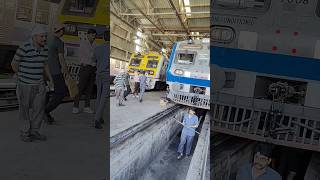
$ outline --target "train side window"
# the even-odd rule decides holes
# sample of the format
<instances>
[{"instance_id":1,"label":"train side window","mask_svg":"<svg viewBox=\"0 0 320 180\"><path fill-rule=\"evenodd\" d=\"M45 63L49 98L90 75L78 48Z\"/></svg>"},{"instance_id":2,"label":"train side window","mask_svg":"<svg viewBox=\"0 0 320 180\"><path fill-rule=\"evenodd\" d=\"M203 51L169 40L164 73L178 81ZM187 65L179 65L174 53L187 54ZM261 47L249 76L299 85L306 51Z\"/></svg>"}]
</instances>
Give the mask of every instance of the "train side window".
<instances>
[{"instance_id":1,"label":"train side window","mask_svg":"<svg viewBox=\"0 0 320 180\"><path fill-rule=\"evenodd\" d=\"M181 64L187 64L185 65L193 64L194 62L194 54L183 53L179 53L178 55L177 53L176 62L176 63Z\"/></svg>"},{"instance_id":2,"label":"train side window","mask_svg":"<svg viewBox=\"0 0 320 180\"><path fill-rule=\"evenodd\" d=\"M235 72L225 72L225 81L224 88L234 88L235 84L236 75Z\"/></svg>"},{"instance_id":3,"label":"train side window","mask_svg":"<svg viewBox=\"0 0 320 180\"><path fill-rule=\"evenodd\" d=\"M158 62L157 60L148 60L148 62L146 66L146 68L157 68Z\"/></svg>"},{"instance_id":4,"label":"train side window","mask_svg":"<svg viewBox=\"0 0 320 180\"><path fill-rule=\"evenodd\" d=\"M81 14L82 15L84 14L88 16L93 16L98 2L100 0L66 0L65 4L63 8L63 14L66 15L77 15Z\"/></svg>"},{"instance_id":5,"label":"train side window","mask_svg":"<svg viewBox=\"0 0 320 180\"><path fill-rule=\"evenodd\" d=\"M18 20L30 22L32 21L33 9L33 5L34 1L32 0L25 0L23 1L17 1L17 2L16 19Z\"/></svg>"},{"instance_id":6,"label":"train side window","mask_svg":"<svg viewBox=\"0 0 320 180\"><path fill-rule=\"evenodd\" d=\"M130 63L130 66L140 66L141 60L142 59L132 59Z\"/></svg>"}]
</instances>

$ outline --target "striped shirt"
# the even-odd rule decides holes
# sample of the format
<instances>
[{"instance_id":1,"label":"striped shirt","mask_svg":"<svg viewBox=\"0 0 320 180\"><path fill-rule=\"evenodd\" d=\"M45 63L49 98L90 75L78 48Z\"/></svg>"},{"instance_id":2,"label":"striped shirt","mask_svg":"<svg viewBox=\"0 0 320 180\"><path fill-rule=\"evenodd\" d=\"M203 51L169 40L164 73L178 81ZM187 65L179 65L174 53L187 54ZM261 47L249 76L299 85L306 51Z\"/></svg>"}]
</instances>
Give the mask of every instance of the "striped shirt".
<instances>
[{"instance_id":1,"label":"striped shirt","mask_svg":"<svg viewBox=\"0 0 320 180\"><path fill-rule=\"evenodd\" d=\"M125 86L125 79L123 74L118 74L115 78L115 88L118 89L126 87Z\"/></svg>"},{"instance_id":2,"label":"striped shirt","mask_svg":"<svg viewBox=\"0 0 320 180\"><path fill-rule=\"evenodd\" d=\"M48 48L46 47L38 49L37 48L33 46L33 42L34 41L30 40L18 48L15 55L14 54L13 62L19 64L18 67L18 83L29 85L35 85L39 84L43 82L44 69L44 65L47 63L48 55Z\"/></svg>"}]
</instances>

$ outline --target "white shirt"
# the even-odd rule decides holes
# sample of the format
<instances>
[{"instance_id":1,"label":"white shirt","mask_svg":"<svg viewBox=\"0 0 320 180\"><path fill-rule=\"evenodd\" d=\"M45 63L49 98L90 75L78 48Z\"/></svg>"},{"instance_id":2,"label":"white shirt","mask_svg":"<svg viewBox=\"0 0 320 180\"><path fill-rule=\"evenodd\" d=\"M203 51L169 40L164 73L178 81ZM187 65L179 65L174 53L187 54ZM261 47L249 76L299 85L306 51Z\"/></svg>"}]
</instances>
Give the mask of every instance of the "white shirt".
<instances>
[{"instance_id":1,"label":"white shirt","mask_svg":"<svg viewBox=\"0 0 320 180\"><path fill-rule=\"evenodd\" d=\"M96 45L94 41L92 44L88 41L90 40L84 40L80 41L80 51L79 53L80 63L85 65L89 65L96 66L96 63L93 58L94 51L97 45Z\"/></svg>"}]
</instances>

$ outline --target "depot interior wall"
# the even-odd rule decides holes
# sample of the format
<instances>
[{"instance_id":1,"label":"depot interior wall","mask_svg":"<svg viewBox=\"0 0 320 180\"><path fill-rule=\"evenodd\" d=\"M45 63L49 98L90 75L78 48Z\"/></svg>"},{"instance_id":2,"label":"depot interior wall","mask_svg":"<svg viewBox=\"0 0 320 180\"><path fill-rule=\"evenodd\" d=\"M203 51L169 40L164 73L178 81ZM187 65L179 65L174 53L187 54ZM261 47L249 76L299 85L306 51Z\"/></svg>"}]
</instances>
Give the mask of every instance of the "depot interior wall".
<instances>
[{"instance_id":1,"label":"depot interior wall","mask_svg":"<svg viewBox=\"0 0 320 180\"><path fill-rule=\"evenodd\" d=\"M30 38L30 34L32 29L34 25L40 22L47 27L50 32L53 24L54 23L59 11L58 10L58 4L52 3L42 0L29 0L23 1L15 0L11 1L5 0L0 0L0 44L7 45L19 45L24 42Z\"/></svg>"},{"instance_id":2,"label":"depot interior wall","mask_svg":"<svg viewBox=\"0 0 320 180\"><path fill-rule=\"evenodd\" d=\"M128 61L135 47L134 44L133 36L136 30L127 25L124 21L111 13L110 16L111 16L110 29L110 38L111 52L110 57L120 60L124 61Z\"/></svg>"}]
</instances>

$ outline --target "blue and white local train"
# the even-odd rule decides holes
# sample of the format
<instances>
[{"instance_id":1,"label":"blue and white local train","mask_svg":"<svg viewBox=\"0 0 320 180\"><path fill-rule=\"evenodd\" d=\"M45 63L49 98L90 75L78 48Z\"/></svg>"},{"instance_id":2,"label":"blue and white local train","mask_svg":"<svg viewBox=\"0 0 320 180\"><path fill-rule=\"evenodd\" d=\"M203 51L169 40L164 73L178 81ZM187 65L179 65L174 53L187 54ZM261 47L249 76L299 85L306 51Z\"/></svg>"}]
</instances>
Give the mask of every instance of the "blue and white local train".
<instances>
[{"instance_id":1,"label":"blue and white local train","mask_svg":"<svg viewBox=\"0 0 320 180\"><path fill-rule=\"evenodd\" d=\"M200 40L193 40L177 42L174 45L171 54L167 71L167 83L169 86L169 93L168 98L177 103L195 107L205 109L210 109L210 54L209 47L210 49L209 39L204 39Z\"/></svg>"},{"instance_id":2,"label":"blue and white local train","mask_svg":"<svg viewBox=\"0 0 320 180\"><path fill-rule=\"evenodd\" d=\"M281 81L280 86L286 84L292 96L285 99L287 104L293 104L315 108L320 108L320 34L320 1L316 0L269 0L257 1L239 0L239 3L233 2L226 0L215 0L212 5L211 44L211 60L214 65L221 68L224 72L219 74L219 68L215 71L213 66L213 72L217 73L217 78L219 92L238 96L249 97L257 99L271 99L269 95L270 87ZM222 80L218 78L224 76Z\"/></svg>"},{"instance_id":3,"label":"blue and white local train","mask_svg":"<svg viewBox=\"0 0 320 180\"><path fill-rule=\"evenodd\" d=\"M213 0L211 6L211 50L212 92L214 131L264 141L268 136L270 142L283 145L319 151L320 137L320 35L320 0Z\"/></svg>"}]
</instances>

